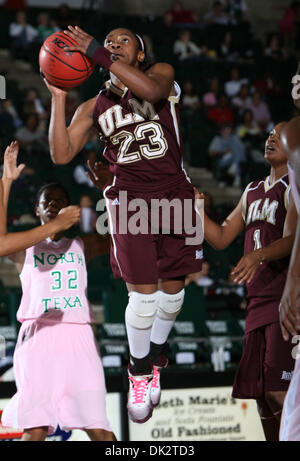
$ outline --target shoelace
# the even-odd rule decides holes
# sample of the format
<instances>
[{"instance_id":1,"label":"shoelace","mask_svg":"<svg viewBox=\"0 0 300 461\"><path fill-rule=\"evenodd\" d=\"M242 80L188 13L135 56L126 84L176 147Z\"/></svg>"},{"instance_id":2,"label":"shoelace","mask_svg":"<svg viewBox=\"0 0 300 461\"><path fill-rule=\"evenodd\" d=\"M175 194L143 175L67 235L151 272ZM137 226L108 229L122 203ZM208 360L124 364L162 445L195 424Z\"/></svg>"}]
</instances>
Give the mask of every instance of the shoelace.
<instances>
[{"instance_id":1,"label":"shoelace","mask_svg":"<svg viewBox=\"0 0 300 461\"><path fill-rule=\"evenodd\" d=\"M159 387L158 383L160 374L160 369L158 369L154 367L153 366L153 371L152 388L158 389L157 388Z\"/></svg>"},{"instance_id":2,"label":"shoelace","mask_svg":"<svg viewBox=\"0 0 300 461\"><path fill-rule=\"evenodd\" d=\"M150 382L151 381L146 378L142 379L136 379L132 377L129 377L130 382L131 381L133 385L133 389L134 399L133 404L144 403L145 399L145 395L147 390L147 388Z\"/></svg>"}]
</instances>

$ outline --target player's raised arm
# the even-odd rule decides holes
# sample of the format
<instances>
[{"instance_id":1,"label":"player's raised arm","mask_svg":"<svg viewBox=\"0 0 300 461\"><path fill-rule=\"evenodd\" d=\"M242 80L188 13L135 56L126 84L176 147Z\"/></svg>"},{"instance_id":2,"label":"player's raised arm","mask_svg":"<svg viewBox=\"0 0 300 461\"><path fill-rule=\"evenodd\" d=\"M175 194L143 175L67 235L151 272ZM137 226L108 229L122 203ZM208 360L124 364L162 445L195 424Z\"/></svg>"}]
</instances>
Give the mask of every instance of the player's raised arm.
<instances>
[{"instance_id":1,"label":"player's raised arm","mask_svg":"<svg viewBox=\"0 0 300 461\"><path fill-rule=\"evenodd\" d=\"M144 49L136 50L136 42L140 38L126 29L117 29L109 33L105 41L104 46L102 46L91 36L78 27L68 26L64 33L75 40L79 46L72 46L67 49L71 51L79 51L85 54L102 67L106 68L137 96L150 102L154 103L164 98L168 98L172 90L174 81L174 70L169 64L163 63L158 63L152 66L147 72L140 71L138 65L144 61L145 55Z\"/></svg>"},{"instance_id":2,"label":"player's raised arm","mask_svg":"<svg viewBox=\"0 0 300 461\"><path fill-rule=\"evenodd\" d=\"M52 96L51 101L51 112L49 128L49 142L51 158L55 164L67 164L77 155L84 146L88 138L89 132L93 124L92 114L94 103L93 99L85 102L78 107L68 128L66 125L66 119L65 115L66 105L66 100L67 92L50 85L45 79L45 82Z\"/></svg>"},{"instance_id":3,"label":"player's raised arm","mask_svg":"<svg viewBox=\"0 0 300 461\"><path fill-rule=\"evenodd\" d=\"M72 206L64 209L53 221L47 224L28 231L15 233L7 233L6 222L7 205L12 182L18 178L25 166L24 164L17 165L17 159L19 148L18 141L13 141L6 149L4 156L4 167L3 176L1 180L0 193L0 256L12 255L13 253L20 260L23 256L23 250L38 243L51 235L55 234L70 227L78 221L80 217L80 208Z\"/></svg>"}]
</instances>

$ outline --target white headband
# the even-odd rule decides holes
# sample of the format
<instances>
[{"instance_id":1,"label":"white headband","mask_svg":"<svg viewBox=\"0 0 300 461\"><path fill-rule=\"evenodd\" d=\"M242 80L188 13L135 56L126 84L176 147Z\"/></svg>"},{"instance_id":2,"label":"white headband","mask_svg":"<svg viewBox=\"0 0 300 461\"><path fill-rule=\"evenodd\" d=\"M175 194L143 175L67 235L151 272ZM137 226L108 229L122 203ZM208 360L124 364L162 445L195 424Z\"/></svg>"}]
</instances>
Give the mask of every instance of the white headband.
<instances>
[{"instance_id":1,"label":"white headband","mask_svg":"<svg viewBox=\"0 0 300 461\"><path fill-rule=\"evenodd\" d=\"M142 50L143 51L145 51L144 43L142 38L137 34L135 34L140 43Z\"/></svg>"}]
</instances>

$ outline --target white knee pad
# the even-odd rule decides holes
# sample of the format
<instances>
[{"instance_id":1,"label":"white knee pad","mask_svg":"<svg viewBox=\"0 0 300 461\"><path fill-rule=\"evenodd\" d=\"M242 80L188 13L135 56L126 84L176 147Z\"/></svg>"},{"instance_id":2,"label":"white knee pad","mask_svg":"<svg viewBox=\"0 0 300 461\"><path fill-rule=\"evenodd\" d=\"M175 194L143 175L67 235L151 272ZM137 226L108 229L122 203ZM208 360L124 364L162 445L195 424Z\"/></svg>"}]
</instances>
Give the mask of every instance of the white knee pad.
<instances>
[{"instance_id":1,"label":"white knee pad","mask_svg":"<svg viewBox=\"0 0 300 461\"><path fill-rule=\"evenodd\" d=\"M151 327L154 321L155 316L158 308L160 292L158 291L152 294L144 294L133 291L129 293L129 302L126 309L125 316L126 322L133 327L139 329L147 329Z\"/></svg>"},{"instance_id":2,"label":"white knee pad","mask_svg":"<svg viewBox=\"0 0 300 461\"><path fill-rule=\"evenodd\" d=\"M161 291L160 294L159 304L158 311L158 316L165 320L175 320L177 316L181 310L183 304L185 291L183 288L181 291L175 294L168 294Z\"/></svg>"}]
</instances>

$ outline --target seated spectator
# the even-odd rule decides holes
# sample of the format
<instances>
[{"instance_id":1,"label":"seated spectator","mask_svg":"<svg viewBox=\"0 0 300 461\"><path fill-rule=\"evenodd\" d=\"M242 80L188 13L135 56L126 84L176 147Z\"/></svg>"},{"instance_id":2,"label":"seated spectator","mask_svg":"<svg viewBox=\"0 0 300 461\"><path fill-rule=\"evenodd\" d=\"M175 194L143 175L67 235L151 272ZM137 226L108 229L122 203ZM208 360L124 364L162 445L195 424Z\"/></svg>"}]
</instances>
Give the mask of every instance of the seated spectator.
<instances>
[{"instance_id":1,"label":"seated spectator","mask_svg":"<svg viewBox=\"0 0 300 461\"><path fill-rule=\"evenodd\" d=\"M253 95L252 98L251 103L248 108L252 111L254 120L256 121L262 131L269 130L272 128L271 123L271 116L267 104L262 101L260 93L256 91Z\"/></svg>"},{"instance_id":2,"label":"seated spectator","mask_svg":"<svg viewBox=\"0 0 300 461\"><path fill-rule=\"evenodd\" d=\"M224 36L223 40L220 43L217 52L219 58L223 60L230 61L234 61L238 59L239 57L239 53L236 47L233 42L232 35L231 31L227 31Z\"/></svg>"},{"instance_id":3,"label":"seated spectator","mask_svg":"<svg viewBox=\"0 0 300 461\"><path fill-rule=\"evenodd\" d=\"M188 110L186 111L194 112L200 109L201 105L200 100L193 85L191 81L186 81L183 86L182 100L181 102L182 108Z\"/></svg>"},{"instance_id":4,"label":"seated spectator","mask_svg":"<svg viewBox=\"0 0 300 461\"><path fill-rule=\"evenodd\" d=\"M180 62L182 62L188 59L198 59L201 54L206 52L206 48L202 46L202 49L195 44L191 39L190 31L186 30L182 30L179 34L179 38L175 42L173 48L173 52L177 57Z\"/></svg>"},{"instance_id":5,"label":"seated spectator","mask_svg":"<svg viewBox=\"0 0 300 461\"><path fill-rule=\"evenodd\" d=\"M204 94L202 98L202 101L205 106L209 107L216 106L218 98L219 92L219 80L217 77L213 77L210 82L210 87L209 91Z\"/></svg>"},{"instance_id":6,"label":"seated spectator","mask_svg":"<svg viewBox=\"0 0 300 461\"><path fill-rule=\"evenodd\" d=\"M27 23L27 17L25 11L22 10L17 12L16 16L16 20L10 24L9 29L9 34L12 40L11 47L11 52L14 59L21 59L26 61L30 61L32 48L33 43L37 40L38 34L37 30L31 25Z\"/></svg>"},{"instance_id":7,"label":"seated spectator","mask_svg":"<svg viewBox=\"0 0 300 461\"><path fill-rule=\"evenodd\" d=\"M164 15L169 24L194 24L199 22L198 18L196 13L191 10L185 10L182 5L179 1L175 1L172 6L172 8L164 13Z\"/></svg>"},{"instance_id":8,"label":"seated spectator","mask_svg":"<svg viewBox=\"0 0 300 461\"><path fill-rule=\"evenodd\" d=\"M56 32L60 30L53 19L50 19L48 13L44 12L41 12L38 16L37 20L38 22L37 29L39 41L42 43L46 40L47 37Z\"/></svg>"},{"instance_id":9,"label":"seated spectator","mask_svg":"<svg viewBox=\"0 0 300 461\"><path fill-rule=\"evenodd\" d=\"M247 84L243 84L237 96L232 99L232 105L238 108L240 114L244 112L244 110L248 108L250 106L251 102L251 97L249 93L249 85Z\"/></svg>"},{"instance_id":10,"label":"seated spectator","mask_svg":"<svg viewBox=\"0 0 300 461\"><path fill-rule=\"evenodd\" d=\"M231 24L232 20L230 16L224 11L224 7L221 2L222 1L214 1L213 6L212 4L212 9L204 15L203 20L206 26L207 25L216 24L218 25L227 26Z\"/></svg>"},{"instance_id":11,"label":"seated spectator","mask_svg":"<svg viewBox=\"0 0 300 461\"><path fill-rule=\"evenodd\" d=\"M92 164L97 160L97 157L96 152L92 150L85 153L84 158L84 164L77 165L75 169L74 170L73 176L76 183L84 186L85 185L91 188L95 187L93 183L87 174L89 170L87 163L88 159Z\"/></svg>"},{"instance_id":12,"label":"seated spectator","mask_svg":"<svg viewBox=\"0 0 300 461\"><path fill-rule=\"evenodd\" d=\"M217 126L221 126L225 124L233 124L234 122L234 114L232 109L230 105L229 106L229 101L226 95L227 94L222 93L218 98L218 101L216 106L212 107L208 110L207 116L208 120L214 122Z\"/></svg>"},{"instance_id":13,"label":"seated spectator","mask_svg":"<svg viewBox=\"0 0 300 461\"><path fill-rule=\"evenodd\" d=\"M21 147L25 148L28 152L33 153L39 153L40 151L49 152L47 136L44 131L41 130L39 126L39 118L37 113L33 113L27 115L23 126L18 129L15 134L15 138L19 141Z\"/></svg>"},{"instance_id":14,"label":"seated spectator","mask_svg":"<svg viewBox=\"0 0 300 461\"><path fill-rule=\"evenodd\" d=\"M220 130L220 134L214 137L211 142L208 149L210 157L217 157L219 167L223 173L226 169L227 173L234 177L233 185L238 188L241 184L241 163L245 161L245 149L243 144L238 137L234 134L230 125L223 125Z\"/></svg>"},{"instance_id":15,"label":"seated spectator","mask_svg":"<svg viewBox=\"0 0 300 461\"><path fill-rule=\"evenodd\" d=\"M230 80L225 83L224 88L226 94L229 98L233 98L234 97L238 94L240 90L242 85L248 83L248 79L246 78L241 78L239 69L237 67L233 67L231 70L230 75Z\"/></svg>"},{"instance_id":16,"label":"seated spectator","mask_svg":"<svg viewBox=\"0 0 300 461\"><path fill-rule=\"evenodd\" d=\"M79 225L80 227L80 231L83 233L91 233L95 232L96 228L97 215L95 211L93 210L92 205L93 207L93 202L90 196L88 195L83 195L80 199L81 214L80 219Z\"/></svg>"}]
</instances>

